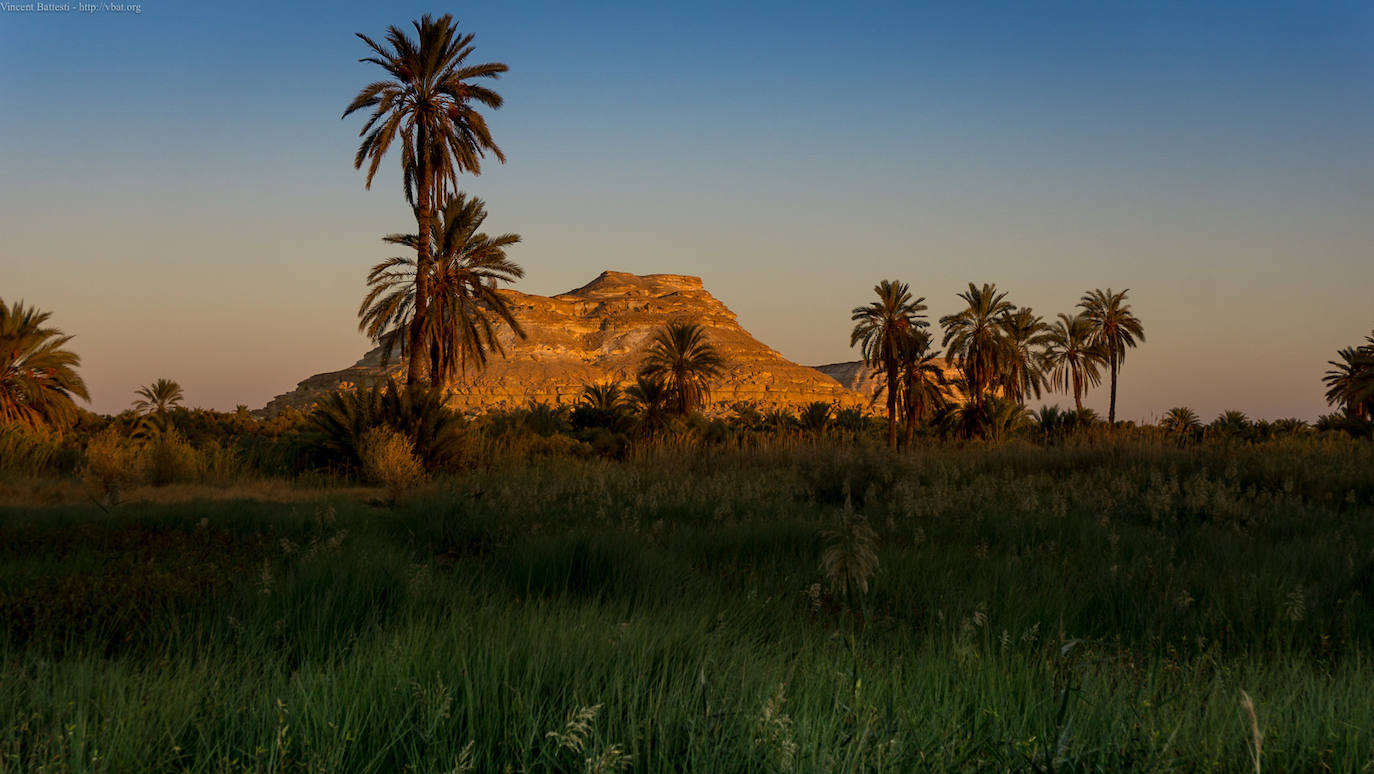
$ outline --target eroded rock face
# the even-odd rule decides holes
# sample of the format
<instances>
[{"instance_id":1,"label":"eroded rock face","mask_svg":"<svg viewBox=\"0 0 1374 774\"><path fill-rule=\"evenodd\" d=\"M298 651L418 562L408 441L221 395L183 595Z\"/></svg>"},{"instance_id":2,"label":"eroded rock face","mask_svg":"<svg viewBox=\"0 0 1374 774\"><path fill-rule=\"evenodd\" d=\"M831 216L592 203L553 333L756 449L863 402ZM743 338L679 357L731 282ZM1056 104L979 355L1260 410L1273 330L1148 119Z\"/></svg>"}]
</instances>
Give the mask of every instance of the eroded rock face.
<instances>
[{"instance_id":1,"label":"eroded rock face","mask_svg":"<svg viewBox=\"0 0 1374 774\"><path fill-rule=\"evenodd\" d=\"M790 362L740 327L735 314L703 288L701 278L669 274L639 275L607 271L585 286L550 298L501 289L527 338L521 340L507 329L499 337L507 356L491 355L486 370L471 370L449 393L450 406L467 411L523 407L531 401L568 405L576 403L585 384L609 381L632 383L648 348L650 334L670 321L684 319L700 323L726 362L725 373L712 384L708 413L720 413L736 402L753 402L762 410L777 408L792 410L815 401L860 408L869 405L869 397L842 385L824 372ZM400 362L381 367L379 350L374 350L348 369L309 377L293 391L273 399L261 412L270 416L289 406L306 409L324 393L352 385L366 386L405 372Z\"/></svg>"}]
</instances>

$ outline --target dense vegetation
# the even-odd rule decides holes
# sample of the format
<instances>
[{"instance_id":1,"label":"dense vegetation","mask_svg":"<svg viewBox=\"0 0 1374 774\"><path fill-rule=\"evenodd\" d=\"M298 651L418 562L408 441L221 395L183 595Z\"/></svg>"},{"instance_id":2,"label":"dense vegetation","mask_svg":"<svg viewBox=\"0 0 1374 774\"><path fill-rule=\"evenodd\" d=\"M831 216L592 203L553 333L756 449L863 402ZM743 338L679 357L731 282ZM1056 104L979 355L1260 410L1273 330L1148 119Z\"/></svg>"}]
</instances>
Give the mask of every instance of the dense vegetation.
<instances>
[{"instance_id":1,"label":"dense vegetation","mask_svg":"<svg viewBox=\"0 0 1374 774\"><path fill-rule=\"evenodd\" d=\"M1252 771L1256 744L1243 703L1251 697L1265 770L1358 770L1374 760L1371 650L1374 646L1374 446L1334 434L1255 443L1071 442L1052 447L919 444L911 455L882 450L880 425L864 443L772 441L754 447L642 445L624 462L544 456L444 477L388 506L341 492L301 502L132 502L104 511L92 504L0 508L0 769L58 771L697 771L1125 770Z\"/></svg>"}]
</instances>

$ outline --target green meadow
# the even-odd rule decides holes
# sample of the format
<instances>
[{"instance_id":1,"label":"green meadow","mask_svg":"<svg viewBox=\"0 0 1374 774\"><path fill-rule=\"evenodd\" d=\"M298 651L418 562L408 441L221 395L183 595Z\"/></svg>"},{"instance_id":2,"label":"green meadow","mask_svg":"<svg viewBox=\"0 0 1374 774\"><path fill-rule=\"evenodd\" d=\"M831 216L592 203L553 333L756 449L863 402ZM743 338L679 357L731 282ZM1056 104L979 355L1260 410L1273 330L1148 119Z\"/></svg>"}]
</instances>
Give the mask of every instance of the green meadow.
<instances>
[{"instance_id":1,"label":"green meadow","mask_svg":"<svg viewBox=\"0 0 1374 774\"><path fill-rule=\"evenodd\" d=\"M210 484L188 489L179 502L134 497L116 506L7 497L0 519L0 772L457 772L1360 771L1374 767L1374 446L1330 435L1247 444L1096 440L1052 446L917 444L907 452L832 442L638 448L624 461L535 453L445 476L399 494L274 482L259 500L241 483L229 498Z\"/></svg>"}]
</instances>

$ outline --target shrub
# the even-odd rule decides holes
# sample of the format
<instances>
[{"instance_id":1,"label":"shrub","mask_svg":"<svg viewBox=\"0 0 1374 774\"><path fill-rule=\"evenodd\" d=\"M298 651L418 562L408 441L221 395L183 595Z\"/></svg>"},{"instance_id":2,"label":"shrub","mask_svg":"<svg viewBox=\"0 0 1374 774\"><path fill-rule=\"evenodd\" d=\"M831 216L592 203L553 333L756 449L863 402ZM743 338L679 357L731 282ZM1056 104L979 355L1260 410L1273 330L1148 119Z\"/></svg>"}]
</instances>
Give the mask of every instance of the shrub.
<instances>
[{"instance_id":1,"label":"shrub","mask_svg":"<svg viewBox=\"0 0 1374 774\"><path fill-rule=\"evenodd\" d=\"M361 442L362 473L367 480L385 486L393 498L422 481L425 474L424 468L414 453L414 443L406 436L393 428L380 426L367 431L363 436Z\"/></svg>"},{"instance_id":2,"label":"shrub","mask_svg":"<svg viewBox=\"0 0 1374 774\"><path fill-rule=\"evenodd\" d=\"M189 482L197 479L202 467L201 455L174 430L157 433L143 449L144 479L153 486L163 486L168 484Z\"/></svg>"},{"instance_id":3,"label":"shrub","mask_svg":"<svg viewBox=\"0 0 1374 774\"><path fill-rule=\"evenodd\" d=\"M60 449L58 437L40 429L34 429L18 424L0 425L0 474L14 474L22 476L34 477L50 470Z\"/></svg>"},{"instance_id":4,"label":"shrub","mask_svg":"<svg viewBox=\"0 0 1374 774\"><path fill-rule=\"evenodd\" d=\"M380 426L387 426L406 436L413 445L413 452L427 471L435 471L454 467L461 462L463 417L446 407L441 390L427 386L413 385L400 387L393 380L373 387L335 392L324 398L310 415L308 423L310 441L321 461L354 470L362 470L362 440L369 431Z\"/></svg>"},{"instance_id":5,"label":"shrub","mask_svg":"<svg viewBox=\"0 0 1374 774\"><path fill-rule=\"evenodd\" d=\"M123 488L137 484L141 479L141 465L137 449L121 437L115 428L111 427L94 436L86 448L86 462L80 478L104 507L118 505Z\"/></svg>"}]
</instances>

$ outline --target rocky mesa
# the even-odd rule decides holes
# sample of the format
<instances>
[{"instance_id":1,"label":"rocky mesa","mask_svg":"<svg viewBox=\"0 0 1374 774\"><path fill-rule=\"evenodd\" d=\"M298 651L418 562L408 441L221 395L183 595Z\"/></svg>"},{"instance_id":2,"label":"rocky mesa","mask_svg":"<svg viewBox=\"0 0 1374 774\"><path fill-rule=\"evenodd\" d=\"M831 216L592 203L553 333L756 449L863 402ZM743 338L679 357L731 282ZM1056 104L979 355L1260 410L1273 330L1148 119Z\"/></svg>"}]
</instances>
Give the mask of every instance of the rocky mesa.
<instances>
[{"instance_id":1,"label":"rocky mesa","mask_svg":"<svg viewBox=\"0 0 1374 774\"><path fill-rule=\"evenodd\" d=\"M500 337L507 356L492 355L485 370L472 370L449 393L450 406L467 411L517 408L533 401L565 406L576 402L586 384L610 381L632 383L645 355L652 332L672 320L691 319L706 327L709 340L726 358L725 374L713 383L708 411L720 412L737 402L752 402L762 410L777 409L792 410L816 401L861 408L869 406L871 393L855 392L820 370L795 364L753 337L739 324L735 314L706 290L698 277L668 274L637 275L608 270L583 287L550 297L500 290L528 337L520 339L507 329ZM382 367L379 350L373 350L351 367L306 378L294 390L274 398L261 412L273 415L289 406L305 410L322 394L354 385L370 385L403 372L397 361ZM862 380L855 380L856 387L866 388Z\"/></svg>"}]
</instances>

